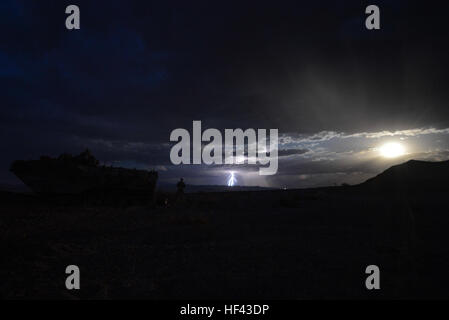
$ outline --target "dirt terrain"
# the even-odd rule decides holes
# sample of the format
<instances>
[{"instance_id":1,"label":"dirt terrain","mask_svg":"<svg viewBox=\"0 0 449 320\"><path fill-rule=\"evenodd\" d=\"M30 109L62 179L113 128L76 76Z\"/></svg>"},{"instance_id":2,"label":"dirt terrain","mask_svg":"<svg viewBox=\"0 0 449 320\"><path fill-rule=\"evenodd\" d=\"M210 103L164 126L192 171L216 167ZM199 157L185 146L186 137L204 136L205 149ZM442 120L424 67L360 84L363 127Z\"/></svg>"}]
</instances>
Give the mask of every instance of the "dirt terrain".
<instances>
[{"instance_id":1,"label":"dirt terrain","mask_svg":"<svg viewBox=\"0 0 449 320\"><path fill-rule=\"evenodd\" d=\"M399 192L375 193L351 187L338 187L306 190L205 193L189 194L181 201L167 205L112 207L81 205L62 206L36 200L32 197L2 193L0 212L1 259L0 272L0 298L84 298L88 299L125 298L177 299L190 298L212 299L216 298L291 299L330 298L440 298L449 296L449 283L445 274L449 267L448 247L449 205L445 191L413 194ZM365 268L373 263L381 269L381 291L368 291L365 287ZM65 290L65 267L71 264L79 266L81 273L81 291Z\"/></svg>"}]
</instances>

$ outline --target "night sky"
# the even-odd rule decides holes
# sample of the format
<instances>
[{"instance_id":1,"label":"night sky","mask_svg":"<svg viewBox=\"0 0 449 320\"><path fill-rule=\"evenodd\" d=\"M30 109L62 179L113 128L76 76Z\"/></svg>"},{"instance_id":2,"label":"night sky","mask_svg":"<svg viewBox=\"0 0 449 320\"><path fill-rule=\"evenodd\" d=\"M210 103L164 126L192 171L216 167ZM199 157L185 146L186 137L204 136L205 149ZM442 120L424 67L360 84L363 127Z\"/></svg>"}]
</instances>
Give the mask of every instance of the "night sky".
<instances>
[{"instance_id":1,"label":"night sky","mask_svg":"<svg viewBox=\"0 0 449 320\"><path fill-rule=\"evenodd\" d=\"M8 169L14 159L38 159L41 154L56 156L63 152L77 154L87 147L102 163L133 168L158 169L161 183L172 183L183 177L190 184L225 184L230 170L235 171L239 184L279 187L306 187L360 182L395 164L411 159L449 160L449 76L448 5L441 2L409 1L143 1L35 1L1 0L0 5L0 184L14 184L18 181ZM173 166L169 159L171 131L177 128L192 130L192 120L201 120L204 128L278 128L280 137L279 170L275 176L260 177L257 166ZM365 28L365 7L370 4L379 5L381 12L381 30L370 31ZM70 4L79 5L81 12L81 30L65 29L65 7ZM379 149L385 142L399 142L406 148L406 155L390 159L380 156Z\"/></svg>"}]
</instances>

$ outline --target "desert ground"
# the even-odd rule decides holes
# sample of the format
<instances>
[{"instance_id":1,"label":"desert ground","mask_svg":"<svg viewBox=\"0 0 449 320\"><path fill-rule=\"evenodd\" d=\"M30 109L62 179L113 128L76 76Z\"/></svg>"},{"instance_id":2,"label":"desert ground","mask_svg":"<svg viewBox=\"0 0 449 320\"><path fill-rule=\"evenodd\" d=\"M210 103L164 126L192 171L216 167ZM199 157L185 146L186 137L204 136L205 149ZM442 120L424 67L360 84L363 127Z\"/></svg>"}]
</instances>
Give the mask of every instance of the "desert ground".
<instances>
[{"instance_id":1,"label":"desert ground","mask_svg":"<svg viewBox=\"0 0 449 320\"><path fill-rule=\"evenodd\" d=\"M185 194L184 199L147 205L62 205L40 200L30 196L2 193L0 211L1 260L0 273L0 298L57 299L105 299L126 298L171 299L322 299L449 298L449 281L445 275L449 267L448 249L449 227L447 192L410 193L396 192L373 192L355 187L334 187L317 189ZM65 285L65 267L72 264L77 265L81 272L81 290L66 290ZM381 273L381 289L368 291L365 286L365 267L373 264L379 266Z\"/></svg>"}]
</instances>

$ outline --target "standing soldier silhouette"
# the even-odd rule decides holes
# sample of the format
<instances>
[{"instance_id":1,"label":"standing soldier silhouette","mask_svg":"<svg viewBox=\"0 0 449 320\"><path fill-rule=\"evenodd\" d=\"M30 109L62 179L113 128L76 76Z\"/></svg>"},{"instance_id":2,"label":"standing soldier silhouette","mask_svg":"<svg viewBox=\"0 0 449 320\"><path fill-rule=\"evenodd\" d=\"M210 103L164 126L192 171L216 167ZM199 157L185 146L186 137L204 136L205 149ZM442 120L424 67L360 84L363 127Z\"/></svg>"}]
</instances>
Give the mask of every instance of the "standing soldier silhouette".
<instances>
[{"instance_id":1,"label":"standing soldier silhouette","mask_svg":"<svg viewBox=\"0 0 449 320\"><path fill-rule=\"evenodd\" d=\"M177 182L177 186L176 199L178 200L182 199L184 196L184 190L186 186L182 177L178 183Z\"/></svg>"}]
</instances>

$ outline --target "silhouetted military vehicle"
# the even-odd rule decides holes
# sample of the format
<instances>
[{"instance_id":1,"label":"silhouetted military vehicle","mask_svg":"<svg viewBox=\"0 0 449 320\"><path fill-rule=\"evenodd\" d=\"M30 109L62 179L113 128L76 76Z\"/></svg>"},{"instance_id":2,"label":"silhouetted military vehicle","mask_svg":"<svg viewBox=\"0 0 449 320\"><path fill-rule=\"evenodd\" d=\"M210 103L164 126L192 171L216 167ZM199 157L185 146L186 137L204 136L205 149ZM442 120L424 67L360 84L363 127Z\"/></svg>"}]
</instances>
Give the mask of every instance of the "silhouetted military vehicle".
<instances>
[{"instance_id":1,"label":"silhouetted military vehicle","mask_svg":"<svg viewBox=\"0 0 449 320\"><path fill-rule=\"evenodd\" d=\"M158 175L156 171L150 171L104 166L99 165L99 161L87 150L75 157L65 153L56 158L43 156L38 160L25 161L21 160L14 161L11 167L11 171L38 195L47 196L80 196L85 201L99 204L112 202L118 204L138 202L153 202L154 194Z\"/></svg>"}]
</instances>

